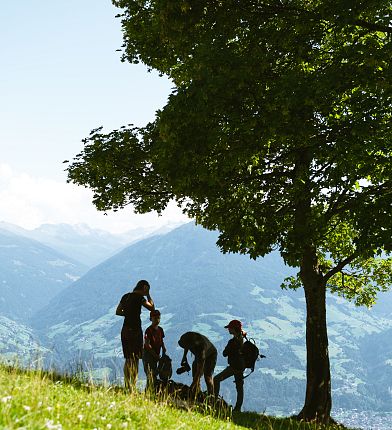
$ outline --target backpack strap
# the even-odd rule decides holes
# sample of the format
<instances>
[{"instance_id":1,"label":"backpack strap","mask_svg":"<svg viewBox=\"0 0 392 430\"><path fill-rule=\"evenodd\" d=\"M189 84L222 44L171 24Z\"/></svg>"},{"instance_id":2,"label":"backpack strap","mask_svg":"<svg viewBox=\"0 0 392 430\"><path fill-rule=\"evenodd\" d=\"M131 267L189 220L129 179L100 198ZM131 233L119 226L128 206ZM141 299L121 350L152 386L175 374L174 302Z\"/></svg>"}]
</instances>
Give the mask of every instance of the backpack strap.
<instances>
[{"instance_id":1,"label":"backpack strap","mask_svg":"<svg viewBox=\"0 0 392 430\"><path fill-rule=\"evenodd\" d=\"M257 346L254 338L248 338L245 333L245 335L243 336L246 341L250 341L251 342ZM254 366L251 369L250 367L250 372L241 379L243 379L247 378L249 376L253 373L255 369ZM256 360L257 361L261 359L261 358L265 358L266 356L262 354L259 354Z\"/></svg>"},{"instance_id":2,"label":"backpack strap","mask_svg":"<svg viewBox=\"0 0 392 430\"><path fill-rule=\"evenodd\" d=\"M254 372L254 368L255 367L251 368L250 372L246 375L244 377L244 374L242 378L243 380L245 379L249 376ZM250 341L247 336L246 333L243 337L246 341ZM252 339L253 341L255 340L253 339Z\"/></svg>"},{"instance_id":3,"label":"backpack strap","mask_svg":"<svg viewBox=\"0 0 392 430\"><path fill-rule=\"evenodd\" d=\"M249 376L254 372L254 368L252 368L248 374L244 376L244 374L242 378L244 380L245 379Z\"/></svg>"}]
</instances>

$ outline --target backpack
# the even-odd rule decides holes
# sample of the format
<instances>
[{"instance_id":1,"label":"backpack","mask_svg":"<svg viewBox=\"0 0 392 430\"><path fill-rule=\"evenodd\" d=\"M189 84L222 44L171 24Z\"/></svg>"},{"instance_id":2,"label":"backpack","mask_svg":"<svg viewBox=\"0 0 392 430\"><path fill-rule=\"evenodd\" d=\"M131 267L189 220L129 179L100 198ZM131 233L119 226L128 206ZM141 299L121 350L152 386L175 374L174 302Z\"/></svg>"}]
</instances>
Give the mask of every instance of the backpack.
<instances>
[{"instance_id":1,"label":"backpack","mask_svg":"<svg viewBox=\"0 0 392 430\"><path fill-rule=\"evenodd\" d=\"M159 378L163 381L167 382L170 379L172 375L172 362L171 358L166 354L163 354L161 358L159 359L158 366L157 370Z\"/></svg>"},{"instance_id":2,"label":"backpack","mask_svg":"<svg viewBox=\"0 0 392 430\"><path fill-rule=\"evenodd\" d=\"M256 344L254 339L252 338L249 339L245 336L246 341L242 344L241 352L243 359L244 363L244 367L249 369L252 371L248 375L244 376L244 378L248 377L254 370L257 359L258 360L266 356L260 353L259 349Z\"/></svg>"}]
</instances>

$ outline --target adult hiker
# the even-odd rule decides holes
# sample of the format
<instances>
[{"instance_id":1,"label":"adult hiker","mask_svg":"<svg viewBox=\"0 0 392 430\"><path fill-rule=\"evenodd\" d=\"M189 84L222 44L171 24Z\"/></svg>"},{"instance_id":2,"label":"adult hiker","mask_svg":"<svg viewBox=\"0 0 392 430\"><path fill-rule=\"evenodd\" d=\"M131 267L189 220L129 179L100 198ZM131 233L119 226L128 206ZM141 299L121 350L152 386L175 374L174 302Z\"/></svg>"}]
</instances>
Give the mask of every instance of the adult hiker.
<instances>
[{"instance_id":1,"label":"adult hiker","mask_svg":"<svg viewBox=\"0 0 392 430\"><path fill-rule=\"evenodd\" d=\"M192 392L197 393L200 389L200 379L203 374L208 393L213 395L213 374L217 359L217 351L215 347L206 336L196 332L185 332L180 338L178 342L179 346L185 350L181 361L181 368L176 370L178 374L190 369L187 359L187 354L189 350L195 357L192 366L192 373L193 381L190 387Z\"/></svg>"},{"instance_id":2,"label":"adult hiker","mask_svg":"<svg viewBox=\"0 0 392 430\"><path fill-rule=\"evenodd\" d=\"M145 330L143 354L143 361L144 369L147 379L146 390L154 389L156 385L158 370L158 366L161 350L164 355L166 350L163 339L165 335L163 329L159 326L160 322L161 314L159 310L155 309L150 312L150 317L151 325Z\"/></svg>"},{"instance_id":3,"label":"adult hiker","mask_svg":"<svg viewBox=\"0 0 392 430\"><path fill-rule=\"evenodd\" d=\"M214 392L217 397L219 395L220 387L220 383L224 380L234 375L234 380L237 393L236 405L235 403L234 411L241 411L244 394L244 388L243 390L244 381L243 374L245 366L241 351L246 334L242 329L242 323L238 320L231 320L228 325L225 326L233 337L228 342L223 352L223 356L228 358L228 365L224 370L214 377Z\"/></svg>"},{"instance_id":4,"label":"adult hiker","mask_svg":"<svg viewBox=\"0 0 392 430\"><path fill-rule=\"evenodd\" d=\"M154 310L154 303L150 295L150 284L145 280L139 280L131 293L126 293L121 299L116 310L116 315L125 316L121 334L121 339L123 352L125 360L124 369L124 384L127 389L131 389L135 387L137 381L139 360L142 356L143 342L143 335L140 315L142 306L151 311Z\"/></svg>"}]
</instances>

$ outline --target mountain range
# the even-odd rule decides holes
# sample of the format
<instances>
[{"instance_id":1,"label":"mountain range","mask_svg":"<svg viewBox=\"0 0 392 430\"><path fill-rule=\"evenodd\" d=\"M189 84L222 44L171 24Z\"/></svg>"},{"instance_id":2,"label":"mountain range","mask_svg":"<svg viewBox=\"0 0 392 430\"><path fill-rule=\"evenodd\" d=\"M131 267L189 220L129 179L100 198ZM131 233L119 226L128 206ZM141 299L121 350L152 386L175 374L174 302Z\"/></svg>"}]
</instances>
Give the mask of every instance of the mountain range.
<instances>
[{"instance_id":1,"label":"mountain range","mask_svg":"<svg viewBox=\"0 0 392 430\"><path fill-rule=\"evenodd\" d=\"M161 324L166 334L165 340L175 368L179 363L182 350L176 345L180 335L189 330L205 333L221 352L229 338L224 326L232 319L241 319L249 336L255 339L266 358L257 363L256 370L245 382L245 409L287 414L299 410L302 406L305 393L306 350L305 345L305 305L302 291L282 291L279 286L285 277L295 273L295 269L285 266L277 252L255 261L246 256L233 254L222 254L216 246L217 233L208 231L189 223L162 235L152 236L130 245L93 268L59 292L29 319L29 329L39 341L46 362L59 368L71 370L83 366L91 370L95 376L121 382L123 360L119 335L123 318L114 315L117 304L123 294L131 290L139 279L150 280L152 296L162 313ZM328 323L334 408L391 410L392 353L391 349L392 319L389 312L392 294L384 294L380 303L370 310L356 307L339 297L328 296ZM228 380L223 383L221 394L230 402L235 398L234 385ZM175 374L173 379L190 384L190 376L186 374L179 376ZM225 359L219 354L217 372L226 365ZM143 311L143 328L148 327L148 312Z\"/></svg>"},{"instance_id":2,"label":"mountain range","mask_svg":"<svg viewBox=\"0 0 392 430\"><path fill-rule=\"evenodd\" d=\"M4 222L0 222L0 230L5 230L23 237L35 240L77 261L90 268L105 260L116 253L123 248L141 239L152 235L163 234L181 225L177 223L168 224L161 227L155 227L153 226L134 228L122 234L114 234L100 229L92 228L85 224L44 224L31 230L28 230L13 224Z\"/></svg>"}]
</instances>

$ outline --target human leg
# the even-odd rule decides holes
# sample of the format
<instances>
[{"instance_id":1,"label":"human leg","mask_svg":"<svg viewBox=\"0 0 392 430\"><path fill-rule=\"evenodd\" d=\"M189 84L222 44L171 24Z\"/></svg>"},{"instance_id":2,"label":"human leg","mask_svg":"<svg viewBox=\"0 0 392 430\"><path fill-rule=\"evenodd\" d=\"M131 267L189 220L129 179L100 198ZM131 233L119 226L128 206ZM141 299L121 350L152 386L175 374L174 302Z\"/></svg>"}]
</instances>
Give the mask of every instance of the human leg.
<instances>
[{"instance_id":1,"label":"human leg","mask_svg":"<svg viewBox=\"0 0 392 430\"><path fill-rule=\"evenodd\" d=\"M213 378L213 391L216 396L220 395L219 394L220 388L220 383L224 380L234 375L234 369L229 366Z\"/></svg>"},{"instance_id":2,"label":"human leg","mask_svg":"<svg viewBox=\"0 0 392 430\"><path fill-rule=\"evenodd\" d=\"M213 353L206 358L204 368L204 377L207 388L208 394L214 394L214 388L213 375L216 364L217 358L217 353L215 349L214 353Z\"/></svg>"},{"instance_id":3,"label":"human leg","mask_svg":"<svg viewBox=\"0 0 392 430\"><path fill-rule=\"evenodd\" d=\"M125 359L123 370L124 374L124 383L126 390L130 390L131 389L130 376L130 366L128 360L130 359Z\"/></svg>"},{"instance_id":4,"label":"human leg","mask_svg":"<svg viewBox=\"0 0 392 430\"><path fill-rule=\"evenodd\" d=\"M147 391L153 389L155 389L157 376L157 367L158 363L155 359L148 351L144 351L143 356L143 360L144 370L147 379L146 388Z\"/></svg>"},{"instance_id":5,"label":"human leg","mask_svg":"<svg viewBox=\"0 0 392 430\"><path fill-rule=\"evenodd\" d=\"M198 373L198 369L200 365L200 363L195 359L192 364L192 377L193 381L191 385L191 389L194 394L195 394L202 390L201 389L200 383L200 379L201 378L197 377Z\"/></svg>"},{"instance_id":6,"label":"human leg","mask_svg":"<svg viewBox=\"0 0 392 430\"><path fill-rule=\"evenodd\" d=\"M244 386L243 372L241 371L236 371L234 374L235 383L237 394L237 398L236 403L234 409L234 411L241 411L241 409L243 402L244 394L244 390L243 386Z\"/></svg>"},{"instance_id":7,"label":"human leg","mask_svg":"<svg viewBox=\"0 0 392 430\"><path fill-rule=\"evenodd\" d=\"M125 387L129 390L134 389L136 385L138 375L138 371L139 359L136 355L132 354L131 355L131 356L125 360L124 369L124 379Z\"/></svg>"},{"instance_id":8,"label":"human leg","mask_svg":"<svg viewBox=\"0 0 392 430\"><path fill-rule=\"evenodd\" d=\"M124 369L124 384L127 389L135 388L138 374L139 357L140 359L141 355L143 342L142 331L138 329L134 329L127 327L123 327L121 333L121 337L123 352L125 360Z\"/></svg>"}]
</instances>

